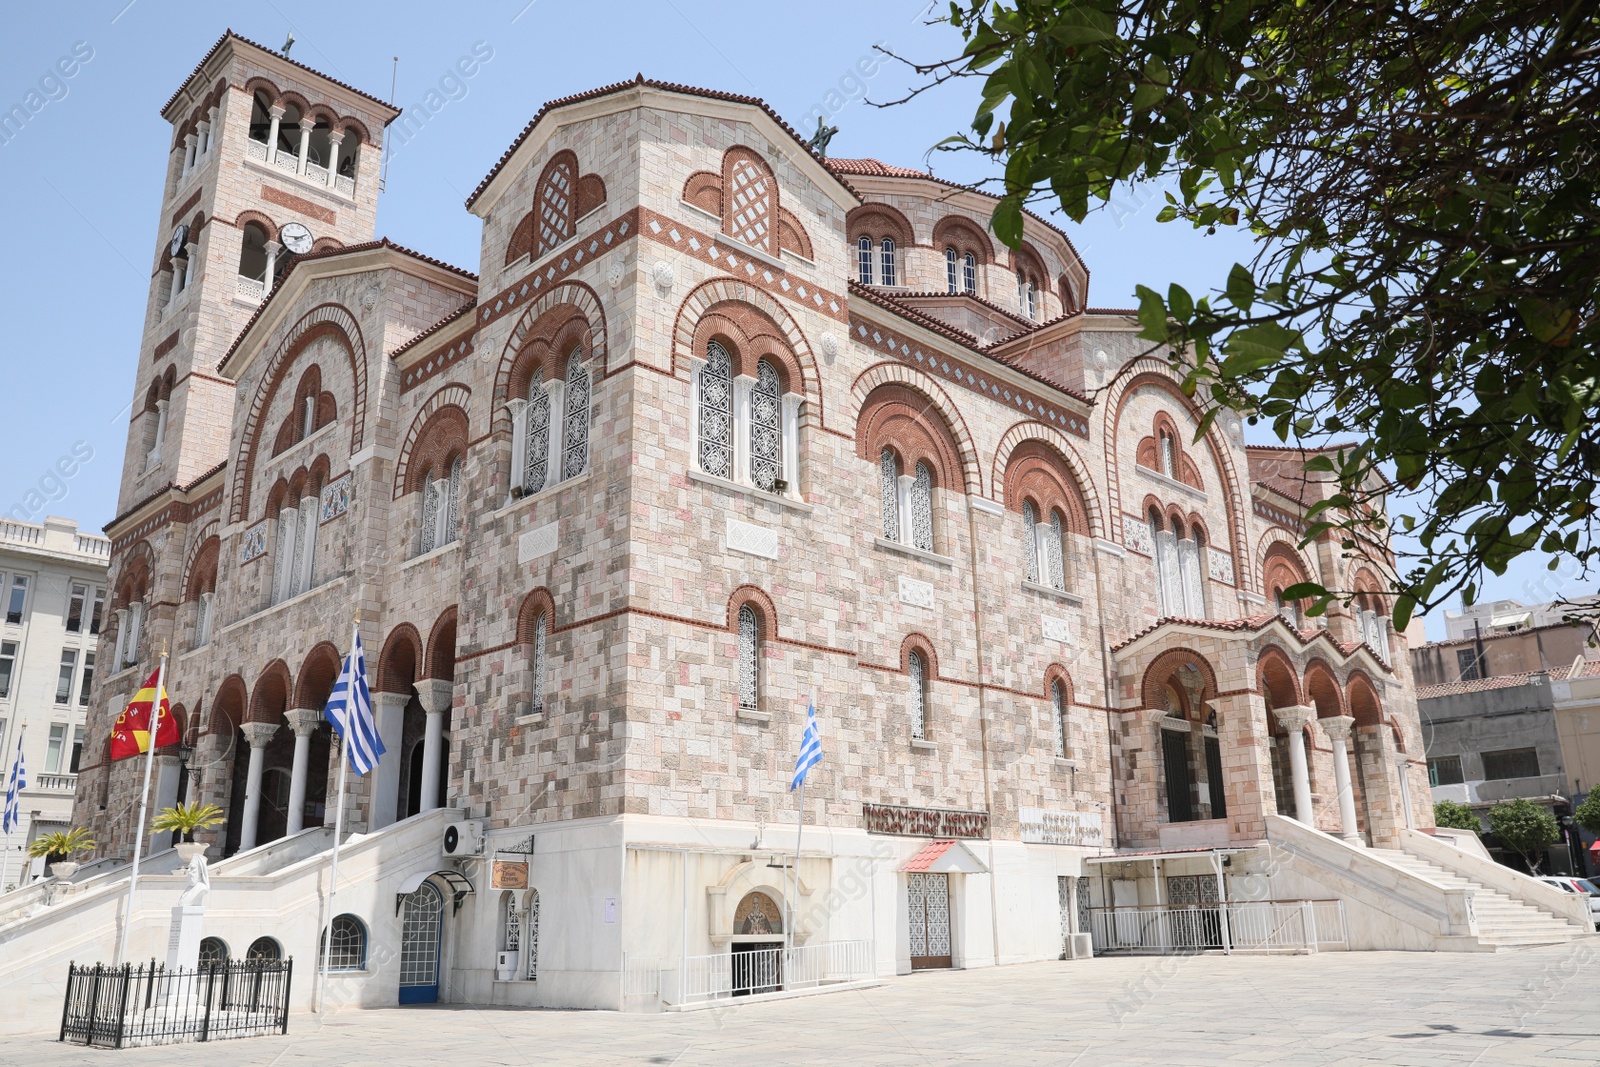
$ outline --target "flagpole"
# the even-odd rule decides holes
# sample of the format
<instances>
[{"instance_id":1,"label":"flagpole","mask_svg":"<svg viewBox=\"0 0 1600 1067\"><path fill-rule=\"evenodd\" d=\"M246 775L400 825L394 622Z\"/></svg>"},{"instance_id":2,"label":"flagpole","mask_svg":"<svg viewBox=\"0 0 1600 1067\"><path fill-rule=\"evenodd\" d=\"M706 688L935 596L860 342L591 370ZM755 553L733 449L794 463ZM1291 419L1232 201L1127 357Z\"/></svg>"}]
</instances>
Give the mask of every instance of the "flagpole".
<instances>
[{"instance_id":1,"label":"flagpole","mask_svg":"<svg viewBox=\"0 0 1600 1067\"><path fill-rule=\"evenodd\" d=\"M160 729L162 705L165 697L165 672L167 665L167 652L164 641L158 669L156 687L147 723L148 739L142 789L135 838L135 847L123 923L115 962L119 965L125 961L130 934L136 888L146 832L145 825L152 768Z\"/></svg>"},{"instance_id":2,"label":"flagpole","mask_svg":"<svg viewBox=\"0 0 1600 1067\"><path fill-rule=\"evenodd\" d=\"M340 748L340 768L338 777L335 832L330 869L330 888L323 911L322 946L316 970L317 980L317 996L316 1011L320 1014L324 1011L328 960L331 935L331 916L336 895L339 858L348 767L351 720L351 700L348 693L343 708L343 720L339 738ZM355 643L358 638L359 614L352 630L352 640L349 654L352 658L352 670Z\"/></svg>"},{"instance_id":3,"label":"flagpole","mask_svg":"<svg viewBox=\"0 0 1600 1067\"><path fill-rule=\"evenodd\" d=\"M23 720L17 724L16 744L12 763L8 772L6 797L8 804L8 809L5 814L9 817L9 804L12 798L12 790L16 789L19 801L21 788L17 783L17 761L21 758L22 748L27 722ZM0 861L0 891L4 891L5 879L9 872L11 839L20 823L20 811L18 819L14 821L8 821L5 833L5 852L4 859ZM24 875L28 866L25 846L19 849L21 861L15 885L21 886ZM6 750L11 751L9 744Z\"/></svg>"},{"instance_id":4,"label":"flagpole","mask_svg":"<svg viewBox=\"0 0 1600 1067\"><path fill-rule=\"evenodd\" d=\"M786 940L792 949L794 942L794 926L799 885L799 865L805 816L804 802L806 778L802 776L799 789L798 817L795 856L793 868L793 889L790 895L790 917L788 922ZM807 727L814 713L815 703L815 687L813 686L809 695Z\"/></svg>"}]
</instances>

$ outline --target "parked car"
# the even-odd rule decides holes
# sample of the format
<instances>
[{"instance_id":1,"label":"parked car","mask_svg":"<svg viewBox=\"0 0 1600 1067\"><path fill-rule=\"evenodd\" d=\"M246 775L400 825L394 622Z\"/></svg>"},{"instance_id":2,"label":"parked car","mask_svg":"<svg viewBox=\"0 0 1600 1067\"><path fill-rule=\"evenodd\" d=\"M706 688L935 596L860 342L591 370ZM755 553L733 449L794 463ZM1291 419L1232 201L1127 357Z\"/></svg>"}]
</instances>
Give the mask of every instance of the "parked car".
<instances>
[{"instance_id":1,"label":"parked car","mask_svg":"<svg viewBox=\"0 0 1600 1067\"><path fill-rule=\"evenodd\" d=\"M1590 915L1596 931L1600 933L1600 888L1587 878L1568 876L1542 876L1538 880L1556 887L1565 892L1587 895Z\"/></svg>"}]
</instances>

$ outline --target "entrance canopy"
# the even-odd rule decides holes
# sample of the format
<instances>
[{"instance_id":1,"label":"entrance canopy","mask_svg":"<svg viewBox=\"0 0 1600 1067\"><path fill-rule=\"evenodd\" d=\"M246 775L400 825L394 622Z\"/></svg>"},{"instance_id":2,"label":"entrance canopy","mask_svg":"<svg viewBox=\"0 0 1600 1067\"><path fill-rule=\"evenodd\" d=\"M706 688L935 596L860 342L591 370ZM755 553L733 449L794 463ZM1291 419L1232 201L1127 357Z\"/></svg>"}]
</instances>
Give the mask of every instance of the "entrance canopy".
<instances>
[{"instance_id":1,"label":"entrance canopy","mask_svg":"<svg viewBox=\"0 0 1600 1067\"><path fill-rule=\"evenodd\" d=\"M452 869L430 869L415 872L404 879L397 888L396 914L398 915L405 897L414 892L430 877L435 877L448 886L453 894L453 911L458 911L464 896L476 892L472 883L462 872Z\"/></svg>"},{"instance_id":2,"label":"entrance canopy","mask_svg":"<svg viewBox=\"0 0 1600 1067\"><path fill-rule=\"evenodd\" d=\"M989 873L987 867L962 843L952 839L933 841L913 856L900 868L902 872L981 874Z\"/></svg>"}]
</instances>

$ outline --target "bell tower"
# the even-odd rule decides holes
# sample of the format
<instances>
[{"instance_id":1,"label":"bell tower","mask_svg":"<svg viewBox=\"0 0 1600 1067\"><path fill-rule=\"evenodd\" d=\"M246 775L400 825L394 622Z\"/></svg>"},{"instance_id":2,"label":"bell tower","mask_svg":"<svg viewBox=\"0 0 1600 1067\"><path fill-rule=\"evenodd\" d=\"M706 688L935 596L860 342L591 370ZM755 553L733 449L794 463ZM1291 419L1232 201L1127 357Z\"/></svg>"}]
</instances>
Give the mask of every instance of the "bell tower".
<instances>
[{"instance_id":1,"label":"bell tower","mask_svg":"<svg viewBox=\"0 0 1600 1067\"><path fill-rule=\"evenodd\" d=\"M215 373L219 360L295 257L373 239L383 131L398 109L228 31L160 111L173 130L155 245L145 323L140 345L118 508L119 516L170 486L185 486L226 459L234 404L234 384Z\"/></svg>"}]
</instances>

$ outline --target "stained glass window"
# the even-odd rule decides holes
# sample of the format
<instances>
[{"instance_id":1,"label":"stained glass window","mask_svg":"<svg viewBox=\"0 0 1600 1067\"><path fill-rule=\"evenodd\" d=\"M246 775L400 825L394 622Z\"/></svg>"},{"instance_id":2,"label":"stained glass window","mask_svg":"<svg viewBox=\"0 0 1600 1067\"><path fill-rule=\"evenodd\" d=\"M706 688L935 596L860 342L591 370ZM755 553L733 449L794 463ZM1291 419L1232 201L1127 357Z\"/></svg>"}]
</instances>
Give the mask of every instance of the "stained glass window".
<instances>
[{"instance_id":1,"label":"stained glass window","mask_svg":"<svg viewBox=\"0 0 1600 1067\"><path fill-rule=\"evenodd\" d=\"M440 503L437 483L432 479L430 470L429 476L425 476L422 488L422 512L419 551L425 553L432 551L437 545L437 517Z\"/></svg>"},{"instance_id":2,"label":"stained glass window","mask_svg":"<svg viewBox=\"0 0 1600 1067\"><path fill-rule=\"evenodd\" d=\"M881 240L880 251L881 280L884 286L897 286L896 257L896 248L895 243L890 237Z\"/></svg>"},{"instance_id":3,"label":"stained glass window","mask_svg":"<svg viewBox=\"0 0 1600 1067\"><path fill-rule=\"evenodd\" d=\"M699 463L702 470L716 477L731 478L733 471L732 367L729 355L722 345L714 341L708 345L706 362L700 373L700 395L698 400L699 440Z\"/></svg>"},{"instance_id":4,"label":"stained glass window","mask_svg":"<svg viewBox=\"0 0 1600 1067\"><path fill-rule=\"evenodd\" d=\"M1024 540L1026 563L1026 576L1028 581L1038 583L1040 579L1037 539L1037 518L1032 501L1025 501L1023 507Z\"/></svg>"},{"instance_id":5,"label":"stained glass window","mask_svg":"<svg viewBox=\"0 0 1600 1067\"><path fill-rule=\"evenodd\" d=\"M924 551L933 551L934 545L931 488L931 474L925 463L919 461L916 467L914 480L911 487L910 498L913 546Z\"/></svg>"},{"instance_id":6,"label":"stained glass window","mask_svg":"<svg viewBox=\"0 0 1600 1067\"><path fill-rule=\"evenodd\" d=\"M582 349L575 347L568 361L563 434L563 456L561 476L563 480L577 476L586 470L589 453L591 390L590 374L581 363Z\"/></svg>"},{"instance_id":7,"label":"stained glass window","mask_svg":"<svg viewBox=\"0 0 1600 1067\"><path fill-rule=\"evenodd\" d=\"M545 488L548 477L550 420L550 397L541 381L535 380L529 387L528 404L525 412L523 490L524 494L531 495Z\"/></svg>"},{"instance_id":8,"label":"stained glass window","mask_svg":"<svg viewBox=\"0 0 1600 1067\"><path fill-rule=\"evenodd\" d=\"M1054 588L1065 591L1066 587L1063 556L1063 525L1060 511L1052 510L1050 521L1050 532L1047 542L1048 563L1050 571L1050 583Z\"/></svg>"},{"instance_id":9,"label":"stained glass window","mask_svg":"<svg viewBox=\"0 0 1600 1067\"><path fill-rule=\"evenodd\" d=\"M542 710L545 702L546 680L546 653L547 615L541 611L535 622L530 656L531 680L531 706L534 711Z\"/></svg>"},{"instance_id":10,"label":"stained glass window","mask_svg":"<svg viewBox=\"0 0 1600 1067\"><path fill-rule=\"evenodd\" d=\"M762 360L757 363L757 373L750 400L751 476L756 487L766 491L773 491L775 481L781 477L782 425L781 388L778 374L770 362Z\"/></svg>"},{"instance_id":11,"label":"stained glass window","mask_svg":"<svg viewBox=\"0 0 1600 1067\"><path fill-rule=\"evenodd\" d=\"M913 650L908 655L908 672L910 680L910 707L912 738L925 740L927 720L926 672L924 660L920 652Z\"/></svg>"},{"instance_id":12,"label":"stained glass window","mask_svg":"<svg viewBox=\"0 0 1600 1067\"><path fill-rule=\"evenodd\" d=\"M898 500L899 492L899 474L897 458L890 449L885 448L880 453L881 495L883 518L883 535L885 539L893 541L901 540Z\"/></svg>"},{"instance_id":13,"label":"stained glass window","mask_svg":"<svg viewBox=\"0 0 1600 1067\"><path fill-rule=\"evenodd\" d=\"M741 708L753 710L759 707L759 641L757 616L753 608L748 604L741 607L738 616L738 646L739 702Z\"/></svg>"}]
</instances>

